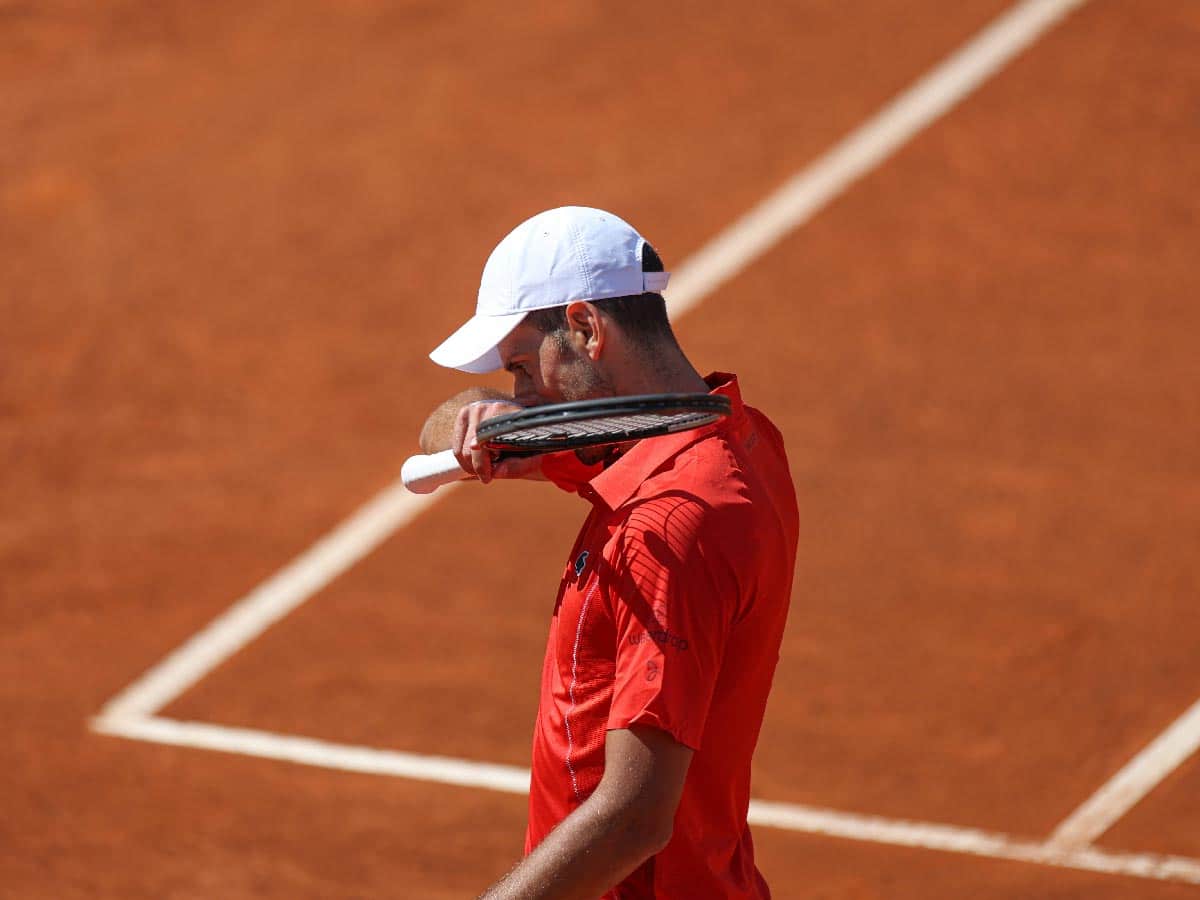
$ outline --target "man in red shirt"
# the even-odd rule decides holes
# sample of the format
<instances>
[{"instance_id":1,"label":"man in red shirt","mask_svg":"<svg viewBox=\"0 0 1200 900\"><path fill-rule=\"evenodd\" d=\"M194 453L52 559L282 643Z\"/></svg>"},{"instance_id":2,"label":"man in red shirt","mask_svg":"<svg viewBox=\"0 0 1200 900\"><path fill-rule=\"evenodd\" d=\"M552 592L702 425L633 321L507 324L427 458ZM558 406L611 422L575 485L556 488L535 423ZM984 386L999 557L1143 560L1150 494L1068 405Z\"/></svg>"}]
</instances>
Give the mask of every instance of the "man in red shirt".
<instances>
[{"instance_id":1,"label":"man in red shirt","mask_svg":"<svg viewBox=\"0 0 1200 900\"><path fill-rule=\"evenodd\" d=\"M592 509L566 562L550 626L534 740L526 857L484 898L606 898L610 900L769 898L769 889L755 866L747 817L751 758L759 733L786 619L796 550L797 509L781 436L765 416L742 402L736 376L718 373L702 378L685 358L667 322L661 291L669 277L652 249L625 221L598 210L570 207L535 215L502 241L485 266L476 316L431 354L436 362L473 373L504 367L514 375L513 399L478 389L456 396L433 413L421 434L426 453L452 447L464 469L486 483L496 477L542 478L585 497ZM481 420L529 405L606 396L700 391L729 396L733 414L716 425L640 442L595 456L567 453L496 463L474 443L475 429Z\"/></svg>"}]
</instances>

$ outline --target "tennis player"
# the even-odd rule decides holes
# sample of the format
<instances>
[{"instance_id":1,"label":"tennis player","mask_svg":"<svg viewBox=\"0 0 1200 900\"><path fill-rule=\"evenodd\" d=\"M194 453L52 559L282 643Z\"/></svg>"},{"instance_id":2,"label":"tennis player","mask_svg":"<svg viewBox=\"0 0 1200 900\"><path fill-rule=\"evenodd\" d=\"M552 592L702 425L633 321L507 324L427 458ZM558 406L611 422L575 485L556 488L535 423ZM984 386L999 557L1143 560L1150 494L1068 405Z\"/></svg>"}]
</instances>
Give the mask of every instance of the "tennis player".
<instances>
[{"instance_id":1,"label":"tennis player","mask_svg":"<svg viewBox=\"0 0 1200 900\"><path fill-rule=\"evenodd\" d=\"M485 483L497 478L541 478L584 497L591 509L565 565L549 628L534 735L525 858L482 897L631 900L771 897L757 867L747 818L751 762L778 656L790 597L798 531L796 501L780 433L763 414L742 402L736 376L718 373L703 377L689 363L671 331L662 294L669 277L653 249L631 226L610 212L569 206L540 213L502 239L485 265L475 315L430 355L435 362L470 373L507 369L514 378L513 397L475 388L444 403L427 421L420 440L426 454L452 448L462 467ZM565 452L497 463L475 443L475 428L487 418L531 405L634 394L714 392L730 398L733 413L716 425L597 451Z\"/></svg>"}]
</instances>

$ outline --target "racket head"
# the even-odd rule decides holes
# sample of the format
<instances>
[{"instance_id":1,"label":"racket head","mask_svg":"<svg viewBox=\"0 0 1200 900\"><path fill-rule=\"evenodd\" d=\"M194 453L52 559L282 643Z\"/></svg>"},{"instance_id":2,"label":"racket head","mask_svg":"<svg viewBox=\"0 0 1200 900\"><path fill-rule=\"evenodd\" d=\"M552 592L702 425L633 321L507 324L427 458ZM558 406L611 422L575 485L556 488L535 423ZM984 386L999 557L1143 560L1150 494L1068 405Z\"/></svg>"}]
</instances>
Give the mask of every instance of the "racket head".
<instances>
[{"instance_id":1,"label":"racket head","mask_svg":"<svg viewBox=\"0 0 1200 900\"><path fill-rule=\"evenodd\" d=\"M730 398L717 394L654 394L604 398L543 405L486 420L477 429L477 438L487 449L507 453L541 453L627 442L708 426L727 416L731 410Z\"/></svg>"}]
</instances>

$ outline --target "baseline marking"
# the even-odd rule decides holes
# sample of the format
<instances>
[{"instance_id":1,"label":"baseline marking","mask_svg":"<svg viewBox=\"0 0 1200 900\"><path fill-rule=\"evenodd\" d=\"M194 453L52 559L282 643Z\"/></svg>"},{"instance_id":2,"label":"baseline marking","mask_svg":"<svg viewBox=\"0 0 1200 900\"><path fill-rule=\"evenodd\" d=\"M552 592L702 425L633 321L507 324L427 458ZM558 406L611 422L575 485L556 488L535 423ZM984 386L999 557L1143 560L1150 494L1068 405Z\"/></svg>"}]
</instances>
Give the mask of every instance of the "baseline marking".
<instances>
[{"instance_id":1,"label":"baseline marking","mask_svg":"<svg viewBox=\"0 0 1200 900\"><path fill-rule=\"evenodd\" d=\"M1173 856L1119 853L1087 848L1062 848L997 833L936 823L882 818L799 805L753 800L748 821L759 826L857 841L931 850L1163 881L1174 881L1200 885L1200 860ZM366 774L385 775L462 787L479 788L516 795L528 794L529 770L517 767L340 744L249 729L144 716L137 719L95 720L92 727L99 732L138 740L212 750Z\"/></svg>"}]
</instances>

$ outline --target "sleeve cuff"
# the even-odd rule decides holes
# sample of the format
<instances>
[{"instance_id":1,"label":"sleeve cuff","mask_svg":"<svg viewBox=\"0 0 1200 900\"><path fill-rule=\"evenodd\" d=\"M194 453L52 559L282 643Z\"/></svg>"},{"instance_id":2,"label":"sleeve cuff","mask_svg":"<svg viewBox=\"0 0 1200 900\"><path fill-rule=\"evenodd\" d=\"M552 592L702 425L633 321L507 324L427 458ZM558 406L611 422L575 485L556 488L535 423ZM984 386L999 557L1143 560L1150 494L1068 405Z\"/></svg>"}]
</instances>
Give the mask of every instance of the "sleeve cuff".
<instances>
[{"instance_id":1,"label":"sleeve cuff","mask_svg":"<svg viewBox=\"0 0 1200 900\"><path fill-rule=\"evenodd\" d=\"M694 751L700 750L701 734L692 732L696 729L687 729L677 725L673 725L662 716L653 710L644 709L636 713L629 715L620 715L610 716L606 726L606 730L613 730L627 728L632 725L652 727L665 733L678 743L683 745Z\"/></svg>"}]
</instances>

